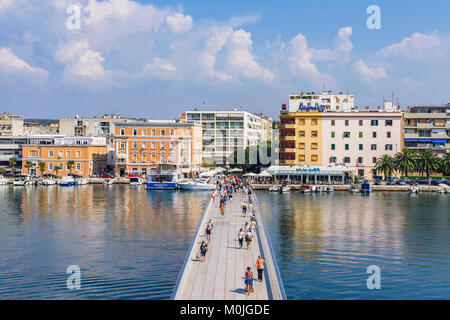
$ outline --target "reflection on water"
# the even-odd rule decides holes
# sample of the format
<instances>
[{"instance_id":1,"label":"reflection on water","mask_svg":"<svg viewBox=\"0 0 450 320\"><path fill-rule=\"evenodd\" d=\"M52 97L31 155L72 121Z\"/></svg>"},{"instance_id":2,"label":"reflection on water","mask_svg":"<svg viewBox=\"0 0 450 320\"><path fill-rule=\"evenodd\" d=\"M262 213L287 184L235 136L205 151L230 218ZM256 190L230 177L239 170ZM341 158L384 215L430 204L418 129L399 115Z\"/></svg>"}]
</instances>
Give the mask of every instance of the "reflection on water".
<instances>
[{"instance_id":1,"label":"reflection on water","mask_svg":"<svg viewBox=\"0 0 450 320\"><path fill-rule=\"evenodd\" d=\"M344 192L336 192L331 195L288 193L290 194L270 194L266 192L258 192L258 197L276 254L288 298L295 299L450 299L450 220L450 196L431 194L411 195L403 193L374 193L369 196L354 195ZM369 265L378 265L381 269L381 290L368 290L366 284L369 275L365 272Z\"/></svg>"},{"instance_id":2,"label":"reflection on water","mask_svg":"<svg viewBox=\"0 0 450 320\"><path fill-rule=\"evenodd\" d=\"M115 186L90 185L75 187L0 187L0 299L35 299L169 299L186 253L209 197L209 193L165 192L147 192L143 186L133 187L127 185ZM81 282L82 290L69 291L66 286L66 267L74 264L80 266L82 275Z\"/></svg>"}]
</instances>

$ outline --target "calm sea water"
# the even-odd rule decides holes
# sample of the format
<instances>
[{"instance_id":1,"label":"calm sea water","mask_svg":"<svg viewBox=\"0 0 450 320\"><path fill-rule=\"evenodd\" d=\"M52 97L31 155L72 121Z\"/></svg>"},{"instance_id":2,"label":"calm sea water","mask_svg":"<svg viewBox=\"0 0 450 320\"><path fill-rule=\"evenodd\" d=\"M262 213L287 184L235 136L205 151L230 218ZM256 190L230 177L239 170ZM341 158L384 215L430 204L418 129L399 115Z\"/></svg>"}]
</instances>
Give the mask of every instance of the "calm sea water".
<instances>
[{"instance_id":1,"label":"calm sea water","mask_svg":"<svg viewBox=\"0 0 450 320\"><path fill-rule=\"evenodd\" d=\"M144 187L90 185L70 188L53 187L14 187L0 186L0 299L169 299L188 248L209 198L209 192L147 192ZM288 299L416 299L423 298L450 299L450 293L450 196L425 194L414 196L402 193L374 193L368 197L337 192L331 195L273 194L258 191L258 197L276 254ZM81 269L81 290L69 291L66 286L68 275L65 271L69 265L78 265ZM366 267L377 264L381 269L381 290L368 290Z\"/></svg>"}]
</instances>

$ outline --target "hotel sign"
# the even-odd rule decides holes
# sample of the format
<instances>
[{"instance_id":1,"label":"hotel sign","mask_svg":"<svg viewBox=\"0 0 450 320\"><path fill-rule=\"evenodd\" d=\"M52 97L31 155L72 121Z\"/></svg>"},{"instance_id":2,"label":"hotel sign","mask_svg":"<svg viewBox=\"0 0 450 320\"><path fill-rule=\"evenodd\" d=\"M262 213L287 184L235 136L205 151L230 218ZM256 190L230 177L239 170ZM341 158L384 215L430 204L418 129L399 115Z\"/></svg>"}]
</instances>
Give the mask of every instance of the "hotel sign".
<instances>
[{"instance_id":1,"label":"hotel sign","mask_svg":"<svg viewBox=\"0 0 450 320\"><path fill-rule=\"evenodd\" d=\"M298 111L316 111L321 112L325 111L325 107L323 105L309 106L304 106L303 103L300 103L298 109Z\"/></svg>"},{"instance_id":2,"label":"hotel sign","mask_svg":"<svg viewBox=\"0 0 450 320\"><path fill-rule=\"evenodd\" d=\"M312 172L316 172L320 171L320 168L296 168L296 171Z\"/></svg>"}]
</instances>

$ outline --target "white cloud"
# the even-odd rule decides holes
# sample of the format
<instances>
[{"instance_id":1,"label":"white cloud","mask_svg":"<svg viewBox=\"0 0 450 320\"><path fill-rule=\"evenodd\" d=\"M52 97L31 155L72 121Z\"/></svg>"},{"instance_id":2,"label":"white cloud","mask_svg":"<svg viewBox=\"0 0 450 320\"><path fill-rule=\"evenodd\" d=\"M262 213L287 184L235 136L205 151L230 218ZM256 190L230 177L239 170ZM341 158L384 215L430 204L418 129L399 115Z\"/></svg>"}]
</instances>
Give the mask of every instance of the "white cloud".
<instances>
[{"instance_id":1,"label":"white cloud","mask_svg":"<svg viewBox=\"0 0 450 320\"><path fill-rule=\"evenodd\" d=\"M178 69L172 64L166 60L162 59L158 57L155 57L152 62L152 63L146 65L143 69L142 75L146 75L162 79L174 79L176 78Z\"/></svg>"},{"instance_id":2,"label":"white cloud","mask_svg":"<svg viewBox=\"0 0 450 320\"><path fill-rule=\"evenodd\" d=\"M427 35L416 32L409 37L405 37L401 42L393 44L380 50L377 55L383 55L383 57L400 56L405 58L416 59L444 58L448 49L445 44L447 42L437 34L435 33Z\"/></svg>"},{"instance_id":3,"label":"white cloud","mask_svg":"<svg viewBox=\"0 0 450 320\"><path fill-rule=\"evenodd\" d=\"M366 64L362 59L361 59L351 65L353 68L358 74L362 79L369 82L375 80L387 78L387 76L385 68L380 66L381 67L371 67Z\"/></svg>"},{"instance_id":4,"label":"white cloud","mask_svg":"<svg viewBox=\"0 0 450 320\"><path fill-rule=\"evenodd\" d=\"M175 14L170 16L166 18L166 21L171 30L176 33L185 32L191 29L193 24L193 19L192 17L188 15L184 15L181 13L177 13Z\"/></svg>"},{"instance_id":5,"label":"white cloud","mask_svg":"<svg viewBox=\"0 0 450 320\"><path fill-rule=\"evenodd\" d=\"M252 53L252 46L251 33L240 29L231 34L226 44L227 52L227 65L232 73L236 74L240 74L247 78L255 79L270 83L274 81L275 75L269 70L260 64Z\"/></svg>"},{"instance_id":6,"label":"white cloud","mask_svg":"<svg viewBox=\"0 0 450 320\"><path fill-rule=\"evenodd\" d=\"M326 74L321 73L312 61L314 57L314 51L309 49L306 37L301 34L299 34L291 40L287 49L287 66L291 74L311 82L315 85L321 87L325 83L329 87L334 86L335 82L334 78Z\"/></svg>"},{"instance_id":7,"label":"white cloud","mask_svg":"<svg viewBox=\"0 0 450 320\"><path fill-rule=\"evenodd\" d=\"M40 80L48 78L48 72L42 68L29 66L29 64L15 55L10 48L0 48L0 73L3 73L11 75L28 76Z\"/></svg>"},{"instance_id":8,"label":"white cloud","mask_svg":"<svg viewBox=\"0 0 450 320\"><path fill-rule=\"evenodd\" d=\"M352 35L352 27L343 27L338 30L337 35L334 40L334 49L320 49L308 48L312 54L311 61L337 61L341 63L347 62L349 58L349 54L353 49L353 45L349 37Z\"/></svg>"},{"instance_id":9,"label":"white cloud","mask_svg":"<svg viewBox=\"0 0 450 320\"><path fill-rule=\"evenodd\" d=\"M346 53L347 53L353 50L353 45L350 39L349 39L352 34L352 28L350 27L344 27L339 29L337 39L336 37L334 41L336 50Z\"/></svg>"}]
</instances>

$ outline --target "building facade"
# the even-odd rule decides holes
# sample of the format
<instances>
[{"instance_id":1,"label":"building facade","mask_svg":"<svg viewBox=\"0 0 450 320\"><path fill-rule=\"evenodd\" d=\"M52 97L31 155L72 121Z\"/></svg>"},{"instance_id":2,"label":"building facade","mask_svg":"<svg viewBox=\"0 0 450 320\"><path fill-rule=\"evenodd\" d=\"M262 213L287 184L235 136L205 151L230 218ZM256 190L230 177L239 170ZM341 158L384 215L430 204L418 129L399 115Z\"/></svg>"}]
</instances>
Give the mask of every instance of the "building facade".
<instances>
[{"instance_id":1,"label":"building facade","mask_svg":"<svg viewBox=\"0 0 450 320\"><path fill-rule=\"evenodd\" d=\"M170 164L180 168L196 168L200 166L202 162L202 129L199 124L191 123L185 123L167 120L169 121L148 121L144 123L117 123L115 127L115 151L116 157L114 169L116 176L124 176L128 174L135 174L146 175L152 170L157 169L160 164Z\"/></svg>"},{"instance_id":2,"label":"building facade","mask_svg":"<svg viewBox=\"0 0 450 320\"><path fill-rule=\"evenodd\" d=\"M0 167L4 167L7 172L10 172L11 167L8 159L15 158L16 163L15 168L20 170L22 166L22 145L27 144L29 140L28 138L19 136L0 136Z\"/></svg>"},{"instance_id":3,"label":"building facade","mask_svg":"<svg viewBox=\"0 0 450 320\"><path fill-rule=\"evenodd\" d=\"M24 136L39 135L55 135L59 134L59 123L56 121L25 121L23 125Z\"/></svg>"},{"instance_id":4,"label":"building facade","mask_svg":"<svg viewBox=\"0 0 450 320\"><path fill-rule=\"evenodd\" d=\"M106 138L102 137L76 137L54 136L35 136L29 138L27 144L22 145L22 173L27 173L31 175L37 175L49 173L57 175L61 177L71 173L86 177L96 175L103 171L106 166L107 149L106 146ZM45 169L42 173L39 169L39 162L45 162ZM74 166L72 169L68 168L68 161L74 161ZM30 169L25 166L28 160L34 165ZM55 166L62 169L55 170Z\"/></svg>"},{"instance_id":5,"label":"building facade","mask_svg":"<svg viewBox=\"0 0 450 320\"><path fill-rule=\"evenodd\" d=\"M291 112L295 112L303 110L314 110L314 108L322 107L325 111L351 111L355 109L354 102L354 95L350 94L344 94L341 92L338 94L333 94L332 91L323 91L319 93L311 92L296 94L291 94L289 97L289 104L288 109L284 104L285 111Z\"/></svg>"},{"instance_id":6,"label":"building facade","mask_svg":"<svg viewBox=\"0 0 450 320\"><path fill-rule=\"evenodd\" d=\"M4 112L6 113L0 114L0 136L23 136L24 134L24 117L20 115L15 115L11 114Z\"/></svg>"},{"instance_id":7,"label":"building facade","mask_svg":"<svg viewBox=\"0 0 450 320\"><path fill-rule=\"evenodd\" d=\"M441 157L450 151L450 104L440 106L413 106L408 108L404 114L404 142L405 146L417 152L422 152L425 150L430 149L439 156Z\"/></svg>"},{"instance_id":8,"label":"building facade","mask_svg":"<svg viewBox=\"0 0 450 320\"><path fill-rule=\"evenodd\" d=\"M361 177L372 178L377 174L374 170L376 159L385 154L393 156L403 148L403 126L402 113L399 108L387 102L384 107L372 110L367 107L362 111L356 106L350 111L342 110L337 108L334 112L319 105L303 108L301 104L291 112L283 105L280 115L280 165L328 167L345 167L349 173Z\"/></svg>"},{"instance_id":9,"label":"building facade","mask_svg":"<svg viewBox=\"0 0 450 320\"><path fill-rule=\"evenodd\" d=\"M261 117L245 111L188 111L180 116L180 119L187 122L200 124L202 128L203 150L203 161L209 162L212 161L219 164L225 164L229 156L237 149L245 150L249 146L254 146L264 141L271 135L271 126L268 125L271 120L268 118L263 121ZM270 130L270 133L266 132Z\"/></svg>"}]
</instances>

